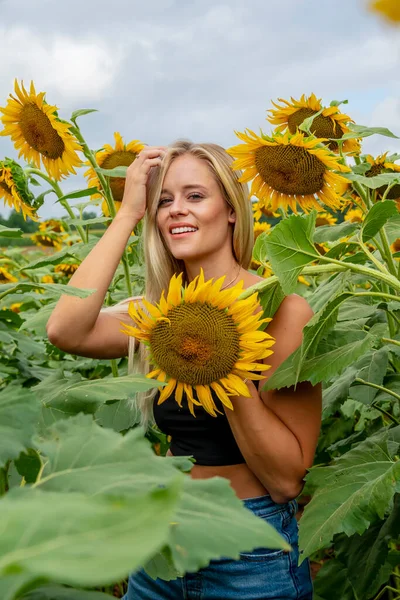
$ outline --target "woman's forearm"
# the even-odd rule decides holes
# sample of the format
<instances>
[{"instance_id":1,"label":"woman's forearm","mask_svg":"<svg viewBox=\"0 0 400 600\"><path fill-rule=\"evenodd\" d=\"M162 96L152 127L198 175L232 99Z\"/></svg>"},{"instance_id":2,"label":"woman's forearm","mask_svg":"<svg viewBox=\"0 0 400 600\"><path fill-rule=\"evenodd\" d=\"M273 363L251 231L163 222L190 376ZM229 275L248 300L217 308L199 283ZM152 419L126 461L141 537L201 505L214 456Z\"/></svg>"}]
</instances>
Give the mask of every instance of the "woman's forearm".
<instances>
[{"instance_id":1,"label":"woman's forearm","mask_svg":"<svg viewBox=\"0 0 400 600\"><path fill-rule=\"evenodd\" d=\"M239 397L231 398L234 408L233 412L226 408L225 412L236 440L248 466L258 478L267 490L275 502L282 503L294 498L299 494L302 488L302 481L306 473L301 447L295 436L271 409L267 407L259 396L255 387L251 386L252 398Z\"/></svg>"},{"instance_id":2,"label":"woman's forearm","mask_svg":"<svg viewBox=\"0 0 400 600\"><path fill-rule=\"evenodd\" d=\"M131 217L120 211L117 215L105 233L81 264L69 281L69 285L79 288L93 289L97 290L86 298L82 299L67 295L63 295L58 302L47 324L47 331L49 338L57 338L61 337L65 340L71 339L84 338L94 326L104 301L105 296L112 280L133 229L138 221L133 222Z\"/></svg>"}]
</instances>

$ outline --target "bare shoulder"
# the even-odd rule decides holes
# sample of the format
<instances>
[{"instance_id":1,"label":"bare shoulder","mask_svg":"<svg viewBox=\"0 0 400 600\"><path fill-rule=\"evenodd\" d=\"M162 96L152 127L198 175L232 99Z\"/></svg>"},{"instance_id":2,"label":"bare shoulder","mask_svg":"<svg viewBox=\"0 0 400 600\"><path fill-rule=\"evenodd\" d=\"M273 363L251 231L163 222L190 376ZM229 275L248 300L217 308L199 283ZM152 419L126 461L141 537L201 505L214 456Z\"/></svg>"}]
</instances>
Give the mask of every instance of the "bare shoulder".
<instances>
[{"instance_id":1,"label":"bare shoulder","mask_svg":"<svg viewBox=\"0 0 400 600\"><path fill-rule=\"evenodd\" d=\"M303 326L311 319L314 313L311 307L305 298L296 294L290 294L283 299L275 315L274 319L277 321L283 320L290 323L296 323Z\"/></svg>"}]
</instances>

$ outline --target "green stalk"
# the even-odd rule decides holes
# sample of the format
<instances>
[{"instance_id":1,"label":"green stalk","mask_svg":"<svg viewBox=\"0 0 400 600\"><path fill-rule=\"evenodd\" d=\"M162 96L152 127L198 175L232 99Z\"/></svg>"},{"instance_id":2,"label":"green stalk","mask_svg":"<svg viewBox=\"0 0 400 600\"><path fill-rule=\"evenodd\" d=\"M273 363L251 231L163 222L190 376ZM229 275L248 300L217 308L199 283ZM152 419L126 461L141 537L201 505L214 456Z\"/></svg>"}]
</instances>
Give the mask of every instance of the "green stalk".
<instances>
[{"instance_id":1,"label":"green stalk","mask_svg":"<svg viewBox=\"0 0 400 600\"><path fill-rule=\"evenodd\" d=\"M352 271L364 275L369 276L375 279L377 279L385 283L394 289L400 292L400 282L397 278L392 275L380 272L374 269L353 263L347 262L346 261L345 266ZM320 261L326 262L340 266L344 266L344 263L335 259L330 258L325 255L319 257Z\"/></svg>"},{"instance_id":2,"label":"green stalk","mask_svg":"<svg viewBox=\"0 0 400 600\"><path fill-rule=\"evenodd\" d=\"M382 339L381 337L381 341L386 343L393 344L399 346L400 346L400 341L398 340L383 337Z\"/></svg>"},{"instance_id":3,"label":"green stalk","mask_svg":"<svg viewBox=\"0 0 400 600\"><path fill-rule=\"evenodd\" d=\"M369 292L356 292L352 294L355 296L362 296L381 297L386 299L391 300L399 301L399 297L388 293L380 292L371 292L367 291Z\"/></svg>"},{"instance_id":4,"label":"green stalk","mask_svg":"<svg viewBox=\"0 0 400 600\"><path fill-rule=\"evenodd\" d=\"M111 218L115 218L116 214L116 210L114 201L109 184L103 174L95 171L98 178L101 184L103 195L106 201ZM73 121L75 125L72 129L72 131L80 143L84 154L94 169L97 169L99 166L96 161L95 155L88 146L82 134L78 125ZM121 258L123 265L127 290L129 297L133 295L132 285L131 283L129 271L129 263L126 250L125 249Z\"/></svg>"},{"instance_id":5,"label":"green stalk","mask_svg":"<svg viewBox=\"0 0 400 600\"><path fill-rule=\"evenodd\" d=\"M390 249L389 243L386 232L383 226L379 232L379 235L383 246L384 252L383 256L386 260L386 262L391 273L393 275L397 278L396 266L392 255Z\"/></svg>"},{"instance_id":6,"label":"green stalk","mask_svg":"<svg viewBox=\"0 0 400 600\"><path fill-rule=\"evenodd\" d=\"M384 392L392 396L396 399L400 401L400 395L397 394L391 390L385 387L364 380L360 378L355 378L355 380L354 381L373 388Z\"/></svg>"},{"instance_id":7,"label":"green stalk","mask_svg":"<svg viewBox=\"0 0 400 600\"><path fill-rule=\"evenodd\" d=\"M358 244L366 255L377 268L379 270L383 273L390 275L390 273L384 265L371 253L361 239L361 234L359 237Z\"/></svg>"},{"instance_id":8,"label":"green stalk","mask_svg":"<svg viewBox=\"0 0 400 600\"><path fill-rule=\"evenodd\" d=\"M40 177L46 181L50 185L57 196L60 199L63 197L63 193L57 182L53 180L48 176L44 173L38 169L34 168L29 168L25 170L26 175L34 174ZM75 215L69 204L66 200L60 200L61 205L72 219L75 219ZM81 226L77 226L77 229L83 242L87 242L86 236L84 231Z\"/></svg>"}]
</instances>

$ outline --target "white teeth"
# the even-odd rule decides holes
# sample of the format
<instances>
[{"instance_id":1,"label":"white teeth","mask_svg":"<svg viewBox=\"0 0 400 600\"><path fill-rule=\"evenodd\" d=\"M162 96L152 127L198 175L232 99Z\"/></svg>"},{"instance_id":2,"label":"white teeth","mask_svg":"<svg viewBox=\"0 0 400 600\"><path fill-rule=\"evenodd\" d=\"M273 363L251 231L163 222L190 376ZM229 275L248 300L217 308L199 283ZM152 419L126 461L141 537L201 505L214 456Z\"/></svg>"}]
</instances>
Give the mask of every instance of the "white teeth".
<instances>
[{"instance_id":1,"label":"white teeth","mask_svg":"<svg viewBox=\"0 0 400 600\"><path fill-rule=\"evenodd\" d=\"M179 227L171 229L171 233L174 234L188 232L194 232L198 229L195 228L187 227Z\"/></svg>"}]
</instances>

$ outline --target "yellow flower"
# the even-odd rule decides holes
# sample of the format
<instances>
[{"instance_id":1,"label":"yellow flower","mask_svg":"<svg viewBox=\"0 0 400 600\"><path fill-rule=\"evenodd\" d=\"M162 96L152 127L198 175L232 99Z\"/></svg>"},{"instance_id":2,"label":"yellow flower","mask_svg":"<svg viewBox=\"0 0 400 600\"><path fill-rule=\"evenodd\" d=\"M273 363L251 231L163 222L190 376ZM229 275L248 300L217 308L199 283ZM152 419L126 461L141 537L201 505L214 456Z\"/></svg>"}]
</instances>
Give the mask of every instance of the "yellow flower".
<instances>
[{"instance_id":1,"label":"yellow flower","mask_svg":"<svg viewBox=\"0 0 400 600\"><path fill-rule=\"evenodd\" d=\"M278 125L277 131L283 131L287 128L292 135L297 132L298 127L305 119L313 116L323 109L321 114L314 118L311 127L311 132L318 138L325 138L330 139L326 145L334 152L338 152L338 144L335 140L342 138L344 134L350 131L346 124L354 121L347 115L342 113L337 106L332 106L323 108L321 101L312 93L308 98L303 94L299 101L291 98L291 102L283 99L278 100L284 105L282 106L274 102L271 103L277 108L266 111L271 114L266 118L271 124ZM358 141L354 139L350 139L343 142L343 151L352 154L360 152L360 146Z\"/></svg>"},{"instance_id":2,"label":"yellow flower","mask_svg":"<svg viewBox=\"0 0 400 600\"><path fill-rule=\"evenodd\" d=\"M42 231L50 230L56 233L60 233L65 231L62 222L56 219L51 219L43 221L39 225L39 230Z\"/></svg>"},{"instance_id":3,"label":"yellow flower","mask_svg":"<svg viewBox=\"0 0 400 600\"><path fill-rule=\"evenodd\" d=\"M6 268L2 267L0 267L0 284L17 282L19 280L11 274Z\"/></svg>"},{"instance_id":4,"label":"yellow flower","mask_svg":"<svg viewBox=\"0 0 400 600\"><path fill-rule=\"evenodd\" d=\"M388 152L375 158L370 155L366 155L366 160L371 166L369 170L365 174L366 177L373 177L382 173L400 173L400 165L399 165L386 160ZM395 184L389 191L386 197L387 199L396 200L400 199L400 184ZM383 185L376 189L378 198L382 198L387 188L387 185Z\"/></svg>"},{"instance_id":5,"label":"yellow flower","mask_svg":"<svg viewBox=\"0 0 400 600\"><path fill-rule=\"evenodd\" d=\"M144 147L144 144L138 140L134 140L125 145L119 132L114 132L115 144L114 149L110 144L105 144L103 149L96 153L96 161L99 166L104 169L112 169L119 166L129 166L135 160L137 156ZM113 178L109 178L111 191L115 202L121 202L123 197L125 182L124 178ZM85 176L88 180L88 186L100 188L101 186L96 173L92 166L85 172ZM92 195L92 198L101 197L101 194L97 193ZM105 213L103 209L104 216L110 216Z\"/></svg>"},{"instance_id":6,"label":"yellow flower","mask_svg":"<svg viewBox=\"0 0 400 600\"><path fill-rule=\"evenodd\" d=\"M337 218L333 217L334 216L327 212L319 212L316 218L316 224L315 222L316 227L328 225L332 226L333 225L337 222Z\"/></svg>"},{"instance_id":7,"label":"yellow flower","mask_svg":"<svg viewBox=\"0 0 400 600\"><path fill-rule=\"evenodd\" d=\"M45 275L41 278L41 282L44 283L54 283L54 280L52 276L50 275Z\"/></svg>"},{"instance_id":8,"label":"yellow flower","mask_svg":"<svg viewBox=\"0 0 400 600\"><path fill-rule=\"evenodd\" d=\"M22 168L14 161L9 159L0 162L0 198L4 198L4 204L14 208L17 212L21 212L25 220L28 217L35 221L37 220L36 211L33 194L29 191L25 175Z\"/></svg>"},{"instance_id":9,"label":"yellow flower","mask_svg":"<svg viewBox=\"0 0 400 600\"><path fill-rule=\"evenodd\" d=\"M256 240L259 236L261 234L270 230L272 226L268 223L262 222L263 223L257 222L256 223L255 221L253 230L254 232L254 240Z\"/></svg>"},{"instance_id":10,"label":"yellow flower","mask_svg":"<svg viewBox=\"0 0 400 600\"><path fill-rule=\"evenodd\" d=\"M298 277L298 282L304 285L308 286L312 285L310 283L304 276L300 275Z\"/></svg>"},{"instance_id":11,"label":"yellow flower","mask_svg":"<svg viewBox=\"0 0 400 600\"><path fill-rule=\"evenodd\" d=\"M74 167L81 166L81 161L76 152L82 149L70 132L70 124L61 121L57 115L57 107L47 104L44 99L45 92L37 94L32 81L29 92L15 80L15 98L11 93L6 108L0 108L2 115L1 120L5 128L0 134L4 136L10 135L15 147L19 152L19 157L23 156L26 161L34 163L38 169L41 165L41 161L49 174L53 179L58 180L71 173L76 174Z\"/></svg>"},{"instance_id":12,"label":"yellow flower","mask_svg":"<svg viewBox=\"0 0 400 600\"><path fill-rule=\"evenodd\" d=\"M235 132L237 136L244 142L227 150L228 153L237 158L232 165L232 169L245 169L239 181L246 182L252 180L251 195L256 195L261 203L275 211L281 205L285 211L289 207L296 213L298 204L305 213L314 208L322 212L320 202L333 209L338 209L341 205L341 196L348 188L348 180L334 171L349 172L350 168L340 163L338 158L330 152L326 146L321 146L321 139L307 138L299 132L292 135L286 130L285 134L275 133L270 137L264 135L260 136L247 129L248 133Z\"/></svg>"},{"instance_id":13,"label":"yellow flower","mask_svg":"<svg viewBox=\"0 0 400 600\"><path fill-rule=\"evenodd\" d=\"M396 238L390 247L392 254L400 252L400 238ZM400 257L396 257L398 261L399 259L400 261Z\"/></svg>"},{"instance_id":14,"label":"yellow flower","mask_svg":"<svg viewBox=\"0 0 400 600\"><path fill-rule=\"evenodd\" d=\"M266 371L270 366L259 362L273 352L269 349L274 343L273 337L258 328L271 319L262 318L262 312L254 313L259 306L256 292L244 300L237 299L243 291L243 280L231 288L221 290L225 278L205 281L203 270L189 285L182 288L182 274L172 277L166 299L163 291L159 303L155 306L143 299L143 308L131 302L128 311L136 327L122 323L124 333L134 336L149 347L150 357L156 368L147 376L168 383L161 391L158 403L163 403L173 392L180 407L185 393L190 411L194 416L194 405L201 406L214 417L219 412L212 395L213 391L224 406L233 409L229 395L251 396L244 379L258 380L266 377L253 371Z\"/></svg>"},{"instance_id":15,"label":"yellow flower","mask_svg":"<svg viewBox=\"0 0 400 600\"><path fill-rule=\"evenodd\" d=\"M396 23L400 23L400 4L398 0L375 0L370 3L370 9L381 14L389 21Z\"/></svg>"},{"instance_id":16,"label":"yellow flower","mask_svg":"<svg viewBox=\"0 0 400 600\"><path fill-rule=\"evenodd\" d=\"M37 245L43 247L51 247L58 251L62 249L62 243L64 236L51 232L42 233L40 232L36 232L30 236L31 240Z\"/></svg>"},{"instance_id":17,"label":"yellow flower","mask_svg":"<svg viewBox=\"0 0 400 600\"><path fill-rule=\"evenodd\" d=\"M254 219L258 222L263 215L266 217L271 218L277 218L281 216L278 212L274 212L268 207L259 202L253 202L252 206Z\"/></svg>"},{"instance_id":18,"label":"yellow flower","mask_svg":"<svg viewBox=\"0 0 400 600\"><path fill-rule=\"evenodd\" d=\"M59 263L61 264L56 265L54 269L55 273L61 273L65 275L70 276L78 269L79 265L77 264Z\"/></svg>"},{"instance_id":19,"label":"yellow flower","mask_svg":"<svg viewBox=\"0 0 400 600\"><path fill-rule=\"evenodd\" d=\"M346 214L344 218L347 221L354 223L361 223L364 219L364 214L360 208L356 208L352 209L349 209Z\"/></svg>"}]
</instances>

